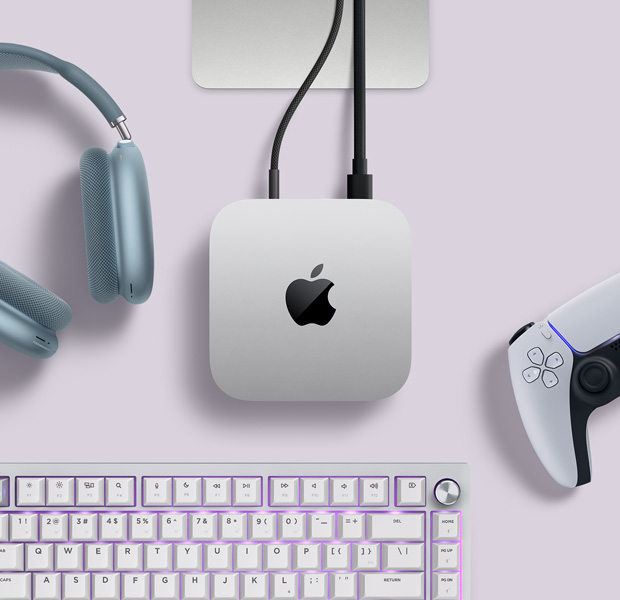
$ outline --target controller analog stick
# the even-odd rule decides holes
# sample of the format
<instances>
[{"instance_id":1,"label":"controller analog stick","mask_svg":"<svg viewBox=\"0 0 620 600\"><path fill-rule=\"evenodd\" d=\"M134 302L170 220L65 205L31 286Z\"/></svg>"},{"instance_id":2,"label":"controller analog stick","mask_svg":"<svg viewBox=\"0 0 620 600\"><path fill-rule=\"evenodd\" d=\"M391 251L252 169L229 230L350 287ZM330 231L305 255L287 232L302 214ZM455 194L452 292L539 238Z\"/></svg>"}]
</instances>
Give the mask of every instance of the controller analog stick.
<instances>
[{"instance_id":1,"label":"controller analog stick","mask_svg":"<svg viewBox=\"0 0 620 600\"><path fill-rule=\"evenodd\" d=\"M586 391L592 393L599 393L605 390L609 383L610 377L609 372L605 365L597 362L593 362L585 365L579 372L579 381L582 388Z\"/></svg>"}]
</instances>

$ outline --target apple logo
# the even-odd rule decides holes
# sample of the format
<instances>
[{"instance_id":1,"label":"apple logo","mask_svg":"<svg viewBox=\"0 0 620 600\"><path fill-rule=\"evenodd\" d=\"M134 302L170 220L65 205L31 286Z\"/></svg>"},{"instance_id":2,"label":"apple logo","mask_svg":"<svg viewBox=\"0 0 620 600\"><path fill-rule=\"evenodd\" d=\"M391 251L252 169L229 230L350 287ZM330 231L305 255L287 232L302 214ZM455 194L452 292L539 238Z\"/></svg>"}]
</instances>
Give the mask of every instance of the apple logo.
<instances>
[{"instance_id":1,"label":"apple logo","mask_svg":"<svg viewBox=\"0 0 620 600\"><path fill-rule=\"evenodd\" d=\"M328 324L337 310L329 304L328 294L334 283L326 279L317 280L323 269L323 263L312 270L311 277L312 281L301 279L293 281L288 287L286 293L286 305L291 316L297 325L302 326L313 324L324 326Z\"/></svg>"}]
</instances>

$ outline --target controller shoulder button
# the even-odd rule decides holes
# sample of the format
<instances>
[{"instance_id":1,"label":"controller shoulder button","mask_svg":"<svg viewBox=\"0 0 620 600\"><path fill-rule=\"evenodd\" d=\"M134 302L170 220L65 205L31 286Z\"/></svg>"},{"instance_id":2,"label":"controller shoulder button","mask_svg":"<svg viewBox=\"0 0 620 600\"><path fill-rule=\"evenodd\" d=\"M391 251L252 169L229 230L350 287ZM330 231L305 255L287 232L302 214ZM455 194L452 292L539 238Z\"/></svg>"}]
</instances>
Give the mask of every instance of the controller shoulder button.
<instances>
[{"instance_id":1,"label":"controller shoulder button","mask_svg":"<svg viewBox=\"0 0 620 600\"><path fill-rule=\"evenodd\" d=\"M522 373L524 380L528 383L532 383L538 379L541 373L541 369L536 367L530 367L526 369Z\"/></svg>"},{"instance_id":2,"label":"controller shoulder button","mask_svg":"<svg viewBox=\"0 0 620 600\"><path fill-rule=\"evenodd\" d=\"M511 345L529 329L533 326L534 326L534 322L525 325L515 332L515 333L512 337L509 342L509 346Z\"/></svg>"},{"instance_id":3,"label":"controller shoulder button","mask_svg":"<svg viewBox=\"0 0 620 600\"><path fill-rule=\"evenodd\" d=\"M530 350L527 355L531 362L536 365L541 366L544 360L544 354L540 348L537 347Z\"/></svg>"},{"instance_id":4,"label":"controller shoulder button","mask_svg":"<svg viewBox=\"0 0 620 600\"><path fill-rule=\"evenodd\" d=\"M559 382L558 377L552 371L545 370L542 377L545 387L550 388L556 386Z\"/></svg>"},{"instance_id":5,"label":"controller shoulder button","mask_svg":"<svg viewBox=\"0 0 620 600\"><path fill-rule=\"evenodd\" d=\"M564 364L563 358L560 353L556 352L548 356L545 366L549 368L554 369L558 368Z\"/></svg>"}]
</instances>

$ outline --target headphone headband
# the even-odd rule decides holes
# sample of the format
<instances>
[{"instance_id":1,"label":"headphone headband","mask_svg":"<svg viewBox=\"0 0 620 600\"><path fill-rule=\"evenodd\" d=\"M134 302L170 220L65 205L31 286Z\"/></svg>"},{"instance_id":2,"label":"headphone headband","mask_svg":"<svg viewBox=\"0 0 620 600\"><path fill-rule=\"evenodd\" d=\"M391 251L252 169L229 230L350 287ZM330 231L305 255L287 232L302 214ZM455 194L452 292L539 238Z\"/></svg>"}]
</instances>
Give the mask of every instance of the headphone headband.
<instances>
[{"instance_id":1,"label":"headphone headband","mask_svg":"<svg viewBox=\"0 0 620 600\"><path fill-rule=\"evenodd\" d=\"M48 53L26 46L4 43L0 43L0 71L7 70L35 70L54 73L58 74L78 89L91 100L103 115L111 126L117 129L122 139L132 139L129 131L124 123L126 119L121 109L103 87L84 71L73 64L62 60Z\"/></svg>"}]
</instances>

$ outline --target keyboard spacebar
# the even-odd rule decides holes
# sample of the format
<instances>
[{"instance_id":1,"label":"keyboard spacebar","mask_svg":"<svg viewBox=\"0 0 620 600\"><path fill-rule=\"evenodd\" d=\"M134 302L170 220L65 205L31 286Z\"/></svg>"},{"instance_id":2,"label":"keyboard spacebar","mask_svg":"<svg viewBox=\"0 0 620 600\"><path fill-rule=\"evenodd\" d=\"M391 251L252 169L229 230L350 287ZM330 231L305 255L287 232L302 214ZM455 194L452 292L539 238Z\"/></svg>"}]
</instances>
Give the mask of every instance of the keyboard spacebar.
<instances>
[{"instance_id":1,"label":"keyboard spacebar","mask_svg":"<svg viewBox=\"0 0 620 600\"><path fill-rule=\"evenodd\" d=\"M31 574L4 573L0 573L0 599L5 600L31 600Z\"/></svg>"},{"instance_id":2,"label":"keyboard spacebar","mask_svg":"<svg viewBox=\"0 0 620 600\"><path fill-rule=\"evenodd\" d=\"M424 573L360 573L360 600L424 600Z\"/></svg>"}]
</instances>

